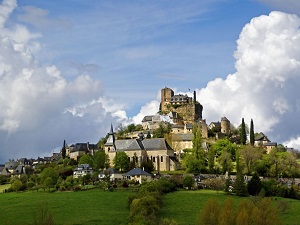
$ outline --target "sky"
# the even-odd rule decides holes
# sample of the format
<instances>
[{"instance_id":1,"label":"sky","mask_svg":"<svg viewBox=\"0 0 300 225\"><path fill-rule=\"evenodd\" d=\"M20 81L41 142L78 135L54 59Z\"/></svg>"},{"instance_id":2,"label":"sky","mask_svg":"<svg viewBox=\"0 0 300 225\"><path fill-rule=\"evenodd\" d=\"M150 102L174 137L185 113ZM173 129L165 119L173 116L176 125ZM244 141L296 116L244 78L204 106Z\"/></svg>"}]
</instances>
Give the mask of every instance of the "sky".
<instances>
[{"instance_id":1,"label":"sky","mask_svg":"<svg viewBox=\"0 0 300 225\"><path fill-rule=\"evenodd\" d=\"M79 142L96 143L109 132L111 123L116 128L121 124L140 123L145 115L153 115L158 111L160 90L165 87L170 87L177 93L192 95L192 90L196 91L197 99L203 106L203 117L207 123L219 121L224 115L237 127L243 118L248 125L253 118L255 132L263 132L273 141L300 150L300 98L298 92L300 81L300 1L290 0L192 0L136 1L62 0L58 2L34 0L0 0L0 164L10 159L43 157L59 151L65 139L68 145Z\"/></svg>"}]
</instances>

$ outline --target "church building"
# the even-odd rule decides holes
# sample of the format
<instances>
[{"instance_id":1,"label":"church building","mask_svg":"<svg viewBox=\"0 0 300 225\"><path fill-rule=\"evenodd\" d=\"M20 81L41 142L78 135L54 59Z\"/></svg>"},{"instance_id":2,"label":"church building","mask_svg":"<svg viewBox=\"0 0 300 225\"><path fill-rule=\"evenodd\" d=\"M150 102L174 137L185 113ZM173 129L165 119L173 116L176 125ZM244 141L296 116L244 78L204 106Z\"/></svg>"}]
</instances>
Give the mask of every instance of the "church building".
<instances>
[{"instance_id":1,"label":"church building","mask_svg":"<svg viewBox=\"0 0 300 225\"><path fill-rule=\"evenodd\" d=\"M143 161L151 160L154 164L155 170L160 171L174 171L180 168L180 164L177 159L173 150L166 141L165 138L157 138L145 139L142 133L135 139L116 140L115 137L112 125L109 134L107 141L104 146L105 153L109 156L110 162L110 166L113 167L113 160L116 155L120 152L125 152L128 156L128 161L135 161L139 167Z\"/></svg>"}]
</instances>

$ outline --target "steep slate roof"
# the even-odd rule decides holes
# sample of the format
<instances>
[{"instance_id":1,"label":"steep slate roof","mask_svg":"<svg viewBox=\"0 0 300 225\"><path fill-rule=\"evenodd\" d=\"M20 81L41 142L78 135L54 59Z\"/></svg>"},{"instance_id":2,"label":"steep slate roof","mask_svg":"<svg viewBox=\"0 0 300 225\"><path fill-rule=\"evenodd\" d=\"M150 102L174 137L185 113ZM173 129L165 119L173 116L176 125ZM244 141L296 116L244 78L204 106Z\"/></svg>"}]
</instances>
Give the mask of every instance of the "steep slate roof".
<instances>
[{"instance_id":1,"label":"steep slate roof","mask_svg":"<svg viewBox=\"0 0 300 225\"><path fill-rule=\"evenodd\" d=\"M151 122L154 116L155 115L149 115L151 116L147 115L149 116L145 116L142 121L143 122Z\"/></svg>"},{"instance_id":2,"label":"steep slate roof","mask_svg":"<svg viewBox=\"0 0 300 225\"><path fill-rule=\"evenodd\" d=\"M270 141L267 137L266 135L261 132L255 137L255 141L265 141L270 142Z\"/></svg>"},{"instance_id":3,"label":"steep slate roof","mask_svg":"<svg viewBox=\"0 0 300 225\"><path fill-rule=\"evenodd\" d=\"M149 173L145 171L140 168L136 168L132 170L131 170L128 172L122 175L125 176L129 176L142 175L146 175L151 176L151 174L149 174Z\"/></svg>"},{"instance_id":4,"label":"steep slate roof","mask_svg":"<svg viewBox=\"0 0 300 225\"><path fill-rule=\"evenodd\" d=\"M169 146L164 138L153 138L151 139L142 139L144 140L136 139L116 140L115 143L116 149L117 151L134 150L172 150L170 146Z\"/></svg>"},{"instance_id":5,"label":"steep slate roof","mask_svg":"<svg viewBox=\"0 0 300 225\"><path fill-rule=\"evenodd\" d=\"M142 142L144 146L145 150L172 150L172 149L168 144L164 138L154 138L152 139L144 139Z\"/></svg>"},{"instance_id":6,"label":"steep slate roof","mask_svg":"<svg viewBox=\"0 0 300 225\"><path fill-rule=\"evenodd\" d=\"M107 169L102 171L98 174L103 174L107 173L108 174L121 174L119 171L114 168L109 168Z\"/></svg>"}]
</instances>

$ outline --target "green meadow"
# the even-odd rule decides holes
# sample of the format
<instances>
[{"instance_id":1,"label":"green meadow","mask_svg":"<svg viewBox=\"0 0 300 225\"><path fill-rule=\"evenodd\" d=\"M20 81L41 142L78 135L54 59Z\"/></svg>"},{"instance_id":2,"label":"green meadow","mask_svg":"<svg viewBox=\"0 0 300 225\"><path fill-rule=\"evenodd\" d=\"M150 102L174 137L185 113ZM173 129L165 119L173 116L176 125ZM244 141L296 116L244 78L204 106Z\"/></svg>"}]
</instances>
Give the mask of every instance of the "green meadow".
<instances>
[{"instance_id":1,"label":"green meadow","mask_svg":"<svg viewBox=\"0 0 300 225\"><path fill-rule=\"evenodd\" d=\"M33 192L31 191L19 193L8 193L0 194L0 224L9 225L25 225L34 224L35 219L38 217L42 205L47 205L48 210L53 216L54 224L61 225L103 225L128 224L129 212L127 205L127 196L133 192L130 190L118 190L113 192L105 191L98 189L74 192L56 192L52 193L46 192ZM197 191L178 191L164 195L164 203L159 215L162 218L174 219L180 225L195 224L197 219L198 214L210 198L215 197L221 205L228 196L221 192L206 190L199 190ZM296 200L279 198L273 198L274 205L281 201L286 201L288 204L288 208L285 213L280 214L280 218L282 219L283 225L294 225L299 224L300 218L300 201ZM242 198L234 196L230 196L233 200L235 207L237 207Z\"/></svg>"},{"instance_id":2,"label":"green meadow","mask_svg":"<svg viewBox=\"0 0 300 225\"><path fill-rule=\"evenodd\" d=\"M211 198L216 198L221 206L225 200L225 199L229 197L222 192L213 191L209 190L201 190L197 191L178 191L164 195L164 204L162 209L160 213L160 217L167 218L171 218L175 220L179 224L177 225L195 224L199 213L204 207L206 202ZM283 213L279 214L283 224L284 225L298 225L300 220L300 201L298 200L281 198L273 197L273 203L277 206L282 201L287 202L288 209ZM235 196L229 196L233 199L234 207L238 207L239 203L243 198Z\"/></svg>"},{"instance_id":3,"label":"green meadow","mask_svg":"<svg viewBox=\"0 0 300 225\"><path fill-rule=\"evenodd\" d=\"M53 193L45 192L34 192L10 193L0 194L0 224L11 225L21 225L33 224L38 216L42 205L47 205L50 213L53 215L54 224L61 225L103 225L128 224L129 210L127 206L127 198L131 191L119 191L111 192L98 189L93 189L93 190L73 192L57 192Z\"/></svg>"}]
</instances>

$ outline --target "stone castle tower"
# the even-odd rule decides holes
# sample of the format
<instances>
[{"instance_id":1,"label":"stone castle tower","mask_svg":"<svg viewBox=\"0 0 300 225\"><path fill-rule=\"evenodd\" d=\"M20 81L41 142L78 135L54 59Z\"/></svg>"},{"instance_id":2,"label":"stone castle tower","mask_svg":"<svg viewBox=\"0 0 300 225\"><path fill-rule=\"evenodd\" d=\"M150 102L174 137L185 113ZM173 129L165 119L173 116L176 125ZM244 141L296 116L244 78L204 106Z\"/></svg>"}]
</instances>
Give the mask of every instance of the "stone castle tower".
<instances>
[{"instance_id":1,"label":"stone castle tower","mask_svg":"<svg viewBox=\"0 0 300 225\"><path fill-rule=\"evenodd\" d=\"M202 115L203 107L196 99L196 93L194 90L194 97L189 97L186 95L174 95L174 91L171 89L166 87L161 90L161 97L160 112L163 114L169 114L170 112L175 113L181 118L183 124L184 123L191 123L202 120Z\"/></svg>"},{"instance_id":2,"label":"stone castle tower","mask_svg":"<svg viewBox=\"0 0 300 225\"><path fill-rule=\"evenodd\" d=\"M226 117L222 117L221 120L221 133L228 135L230 134L230 122Z\"/></svg>"}]
</instances>

